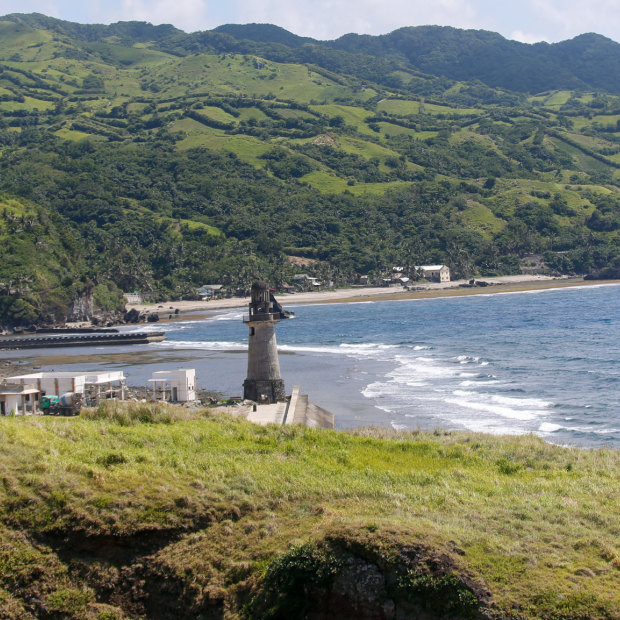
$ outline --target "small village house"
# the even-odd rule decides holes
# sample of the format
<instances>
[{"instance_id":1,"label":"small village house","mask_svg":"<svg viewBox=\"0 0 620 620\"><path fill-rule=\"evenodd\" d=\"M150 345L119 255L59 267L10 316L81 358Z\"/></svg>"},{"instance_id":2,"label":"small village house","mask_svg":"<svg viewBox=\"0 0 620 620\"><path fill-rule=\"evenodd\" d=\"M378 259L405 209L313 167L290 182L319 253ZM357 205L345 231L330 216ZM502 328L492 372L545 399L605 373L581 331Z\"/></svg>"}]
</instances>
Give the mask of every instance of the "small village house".
<instances>
[{"instance_id":1,"label":"small village house","mask_svg":"<svg viewBox=\"0 0 620 620\"><path fill-rule=\"evenodd\" d=\"M422 265L414 267L416 270L422 277L435 282L450 282L451 278L450 273L450 269L445 265Z\"/></svg>"},{"instance_id":2,"label":"small village house","mask_svg":"<svg viewBox=\"0 0 620 620\"><path fill-rule=\"evenodd\" d=\"M318 290L323 286L322 282L317 279L319 278L309 276L305 274L295 274L293 277L293 281L296 285L301 287L305 289L314 290Z\"/></svg>"},{"instance_id":3,"label":"small village house","mask_svg":"<svg viewBox=\"0 0 620 620\"><path fill-rule=\"evenodd\" d=\"M207 284L195 290L197 294L201 300L206 301L222 297L225 291L224 285L218 284Z\"/></svg>"},{"instance_id":4,"label":"small village house","mask_svg":"<svg viewBox=\"0 0 620 620\"><path fill-rule=\"evenodd\" d=\"M178 369L176 370L159 371L153 372L152 377L148 382L152 384L151 392L153 400L171 402L192 402L196 400L196 376L195 369Z\"/></svg>"},{"instance_id":5,"label":"small village house","mask_svg":"<svg viewBox=\"0 0 620 620\"><path fill-rule=\"evenodd\" d=\"M39 412L40 392L36 385L29 383L27 384L8 382L0 384L0 415L25 415Z\"/></svg>"}]
</instances>

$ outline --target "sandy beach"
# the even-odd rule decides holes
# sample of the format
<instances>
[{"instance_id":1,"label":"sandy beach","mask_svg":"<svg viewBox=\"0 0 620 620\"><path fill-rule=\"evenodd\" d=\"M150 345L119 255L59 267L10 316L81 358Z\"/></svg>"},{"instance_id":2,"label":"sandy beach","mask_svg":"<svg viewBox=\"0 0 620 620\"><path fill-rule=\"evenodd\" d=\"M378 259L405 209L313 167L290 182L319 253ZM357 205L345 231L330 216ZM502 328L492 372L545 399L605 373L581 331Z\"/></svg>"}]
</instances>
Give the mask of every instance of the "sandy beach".
<instances>
[{"instance_id":1,"label":"sandy beach","mask_svg":"<svg viewBox=\"0 0 620 620\"><path fill-rule=\"evenodd\" d=\"M313 303L326 303L368 301L369 299L384 300L450 296L457 295L485 294L593 284L601 284L601 281L585 281L581 278L562 277L558 278L541 275L514 275L509 276L481 278L488 286L462 287L469 281L459 280L443 283L425 283L416 285L414 290L407 290L401 287L360 287L277 295L278 299L285 306L303 305ZM127 309L135 309L142 313L158 312L162 320L166 320L171 313L177 320L182 314L205 312L221 309L243 307L247 305L249 298L236 297L207 301L173 301L156 304L128 304ZM178 308L179 314L173 314Z\"/></svg>"}]
</instances>

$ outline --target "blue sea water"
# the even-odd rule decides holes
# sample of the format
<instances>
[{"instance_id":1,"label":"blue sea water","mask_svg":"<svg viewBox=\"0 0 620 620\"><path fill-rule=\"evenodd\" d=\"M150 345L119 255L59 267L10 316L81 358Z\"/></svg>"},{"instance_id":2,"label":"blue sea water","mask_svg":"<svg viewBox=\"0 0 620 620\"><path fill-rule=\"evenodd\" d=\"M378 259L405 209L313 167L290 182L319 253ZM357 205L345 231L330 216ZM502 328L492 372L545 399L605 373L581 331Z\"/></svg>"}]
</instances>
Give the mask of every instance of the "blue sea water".
<instances>
[{"instance_id":1,"label":"blue sea water","mask_svg":"<svg viewBox=\"0 0 620 620\"><path fill-rule=\"evenodd\" d=\"M298 384L313 401L335 413L337 428L377 425L403 429L465 429L500 434L534 433L553 443L591 447L620 447L620 286L614 284L499 294L411 300L293 306L294 297L284 298L297 317L280 323L277 330L282 375L289 389ZM139 348L151 353L148 363L131 363L137 350L132 348L125 361L114 361L115 367L125 369L131 382L145 383L154 368L196 367L200 386L239 396L245 375L247 327L242 323L242 310L217 312L212 318L165 324L168 341ZM97 351L103 355L111 353L107 348ZM85 351L74 349L76 356Z\"/></svg>"}]
</instances>

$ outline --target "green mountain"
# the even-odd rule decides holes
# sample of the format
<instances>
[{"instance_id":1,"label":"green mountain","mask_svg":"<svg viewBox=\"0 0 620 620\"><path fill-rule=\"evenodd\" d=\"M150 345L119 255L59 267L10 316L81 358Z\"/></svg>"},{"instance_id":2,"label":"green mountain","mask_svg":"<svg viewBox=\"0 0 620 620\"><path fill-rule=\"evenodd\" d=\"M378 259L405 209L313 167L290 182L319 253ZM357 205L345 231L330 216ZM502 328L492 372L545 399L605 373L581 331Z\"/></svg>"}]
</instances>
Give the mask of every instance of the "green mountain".
<instances>
[{"instance_id":1,"label":"green mountain","mask_svg":"<svg viewBox=\"0 0 620 620\"><path fill-rule=\"evenodd\" d=\"M96 302L110 310L122 291L151 291L162 298L186 296L208 280L246 289L257 276L278 284L292 278L299 256L310 261L309 271L342 284L361 273L381 278L395 266L445 261L457 277L515 273L532 259L562 273L616 272L620 262L620 99L617 95L618 44L591 34L561 44L526 46L489 33L440 28L405 28L380 38L349 35L333 42L317 42L269 25L223 26L213 31L186 34L174 28L135 22L83 26L35 14L0 17L0 191L5 205L20 205L18 216L7 207L0 228L6 260L0 262L1 325L61 320L75 295L93 288ZM42 229L14 224L23 211L51 223ZM22 249L11 249L18 234ZM499 58L505 70L492 69Z\"/></svg>"},{"instance_id":2,"label":"green mountain","mask_svg":"<svg viewBox=\"0 0 620 620\"><path fill-rule=\"evenodd\" d=\"M266 24L222 25L214 31L226 33L239 40L243 39L260 43L282 44L292 48L299 48L310 45L378 58L387 58L431 75L442 76L458 81L479 80L487 85L528 93L559 89L598 89L608 92L620 93L620 44L600 35L586 34L555 44L540 43L532 45L509 40L496 33L480 30L465 30L449 27L427 26L401 28L389 34L378 36L349 34L332 41L323 42L294 35L281 28Z\"/></svg>"}]
</instances>

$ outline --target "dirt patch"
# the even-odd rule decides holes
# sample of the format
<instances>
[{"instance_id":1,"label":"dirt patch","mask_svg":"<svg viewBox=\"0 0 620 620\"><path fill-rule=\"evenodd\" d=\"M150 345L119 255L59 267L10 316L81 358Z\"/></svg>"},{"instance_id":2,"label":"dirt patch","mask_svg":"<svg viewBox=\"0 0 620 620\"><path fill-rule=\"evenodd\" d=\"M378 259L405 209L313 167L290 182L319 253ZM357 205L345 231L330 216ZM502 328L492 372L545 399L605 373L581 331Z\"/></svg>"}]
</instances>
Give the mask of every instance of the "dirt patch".
<instances>
[{"instance_id":1,"label":"dirt patch","mask_svg":"<svg viewBox=\"0 0 620 620\"><path fill-rule=\"evenodd\" d=\"M339 142L336 136L329 134L320 134L312 140L312 144L323 146L329 146L333 147L338 146Z\"/></svg>"}]
</instances>

